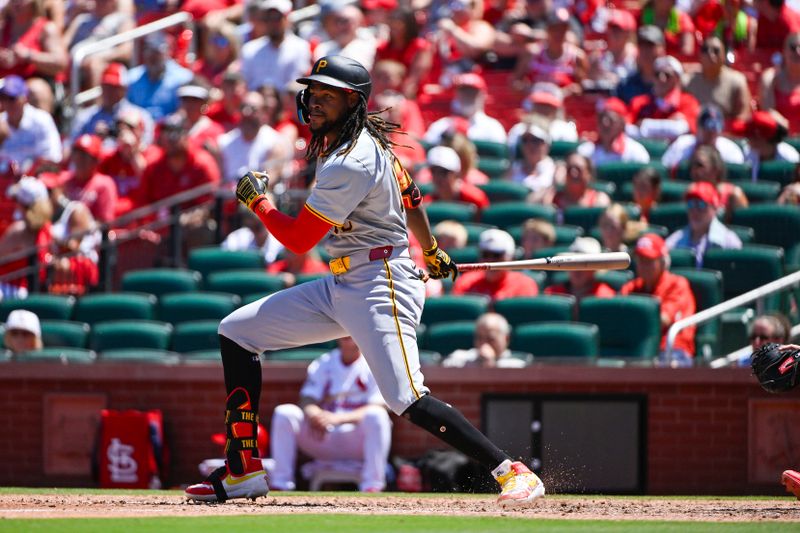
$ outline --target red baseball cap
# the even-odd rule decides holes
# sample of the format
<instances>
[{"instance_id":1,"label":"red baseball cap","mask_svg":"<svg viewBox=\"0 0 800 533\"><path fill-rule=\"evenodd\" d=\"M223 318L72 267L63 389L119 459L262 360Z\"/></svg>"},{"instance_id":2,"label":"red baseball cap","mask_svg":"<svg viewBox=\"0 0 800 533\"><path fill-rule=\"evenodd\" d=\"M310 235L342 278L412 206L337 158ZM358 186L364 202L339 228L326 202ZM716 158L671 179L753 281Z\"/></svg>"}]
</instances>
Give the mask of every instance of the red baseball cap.
<instances>
[{"instance_id":1,"label":"red baseball cap","mask_svg":"<svg viewBox=\"0 0 800 533\"><path fill-rule=\"evenodd\" d=\"M668 252L664 239L655 233L647 233L639 238L636 243L635 252L639 256L650 259L655 259L667 256Z\"/></svg>"},{"instance_id":2,"label":"red baseball cap","mask_svg":"<svg viewBox=\"0 0 800 533\"><path fill-rule=\"evenodd\" d=\"M127 69L124 64L114 62L109 64L103 72L101 79L101 84L109 85L119 87L127 87Z\"/></svg>"},{"instance_id":3,"label":"red baseball cap","mask_svg":"<svg viewBox=\"0 0 800 533\"><path fill-rule=\"evenodd\" d=\"M699 199L715 207L719 207L720 199L717 188L712 183L704 181L698 181L692 183L688 188L685 194L685 199Z\"/></svg>"},{"instance_id":4,"label":"red baseball cap","mask_svg":"<svg viewBox=\"0 0 800 533\"><path fill-rule=\"evenodd\" d=\"M63 172L44 172L39 175L39 180L49 189L51 189L62 186L69 181L72 176L70 172L65 171Z\"/></svg>"},{"instance_id":5,"label":"red baseball cap","mask_svg":"<svg viewBox=\"0 0 800 533\"><path fill-rule=\"evenodd\" d=\"M94 158L99 160L102 149L102 141L98 136L90 134L83 134L77 138L73 145L73 151L80 150L88 154Z\"/></svg>"},{"instance_id":6,"label":"red baseball cap","mask_svg":"<svg viewBox=\"0 0 800 533\"><path fill-rule=\"evenodd\" d=\"M615 97L611 97L598 102L597 107L597 112L611 111L619 115L628 123L629 112L625 103L620 99Z\"/></svg>"},{"instance_id":7,"label":"red baseball cap","mask_svg":"<svg viewBox=\"0 0 800 533\"><path fill-rule=\"evenodd\" d=\"M562 107L563 103L563 91L555 84L548 82L538 82L533 85L527 99L533 104L540 104L549 105L553 107Z\"/></svg>"},{"instance_id":8,"label":"red baseball cap","mask_svg":"<svg viewBox=\"0 0 800 533\"><path fill-rule=\"evenodd\" d=\"M482 91L486 92L488 88L484 79L481 75L474 72L465 72L457 75L453 77L453 85L456 87L472 87Z\"/></svg>"},{"instance_id":9,"label":"red baseball cap","mask_svg":"<svg viewBox=\"0 0 800 533\"><path fill-rule=\"evenodd\" d=\"M756 137L760 137L775 142L780 141L787 132L786 126L782 124L773 113L768 111L758 110L753 113L749 121L737 123L734 128L734 134L743 135L751 138Z\"/></svg>"},{"instance_id":10,"label":"red baseball cap","mask_svg":"<svg viewBox=\"0 0 800 533\"><path fill-rule=\"evenodd\" d=\"M635 18L629 11L618 9L609 10L607 24L608 27L615 26L626 31L634 31L637 26Z\"/></svg>"}]
</instances>

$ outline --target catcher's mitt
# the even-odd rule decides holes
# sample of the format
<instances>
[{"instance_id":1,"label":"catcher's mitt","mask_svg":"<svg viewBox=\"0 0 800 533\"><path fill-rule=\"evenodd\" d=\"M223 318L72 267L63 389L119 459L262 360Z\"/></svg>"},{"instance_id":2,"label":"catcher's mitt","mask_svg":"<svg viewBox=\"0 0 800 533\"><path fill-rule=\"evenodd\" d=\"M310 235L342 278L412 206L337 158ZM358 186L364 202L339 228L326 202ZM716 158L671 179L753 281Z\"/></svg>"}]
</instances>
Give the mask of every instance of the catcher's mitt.
<instances>
[{"instance_id":1,"label":"catcher's mitt","mask_svg":"<svg viewBox=\"0 0 800 533\"><path fill-rule=\"evenodd\" d=\"M800 381L800 350L781 350L782 345L775 343L769 343L764 345L751 355L751 365L753 372L764 390L774 393L786 392L797 386Z\"/></svg>"}]
</instances>

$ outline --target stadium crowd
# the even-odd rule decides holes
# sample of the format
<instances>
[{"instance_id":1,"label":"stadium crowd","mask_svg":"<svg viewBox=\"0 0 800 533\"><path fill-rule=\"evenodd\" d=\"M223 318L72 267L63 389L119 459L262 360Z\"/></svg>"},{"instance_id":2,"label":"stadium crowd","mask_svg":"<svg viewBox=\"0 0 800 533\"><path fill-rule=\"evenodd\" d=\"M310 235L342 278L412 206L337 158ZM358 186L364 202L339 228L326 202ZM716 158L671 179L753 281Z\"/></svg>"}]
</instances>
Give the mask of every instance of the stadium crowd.
<instances>
[{"instance_id":1,"label":"stadium crowd","mask_svg":"<svg viewBox=\"0 0 800 533\"><path fill-rule=\"evenodd\" d=\"M296 81L322 55L341 54L358 60L373 73L372 109L400 124L406 135L395 135L397 156L423 190L438 239L457 260L496 260L598 250L631 250L636 270L614 285L592 277L547 278L500 272L463 274L453 285L430 281L428 295L483 294L493 300L555 294L614 298L618 294L650 294L661 300L661 336L673 322L696 311L695 299L685 277L668 272L680 250L689 250L691 267L702 267L710 249L739 249L761 239L737 220L736 213L758 203L799 205L800 197L800 67L800 2L793 0L629 0L617 3L591 0L320 0L315 6L300 0L0 0L0 186L7 196L0 204L0 254L6 256L37 246L41 263L54 266L47 291L78 296L91 292L99 279L98 252L101 229L127 213L204 184L230 191L246 169L267 169L276 199L301 197L312 184L305 151L310 135L295 114ZM328 269L317 251L302 258L288 252L256 222L239 213L246 220L221 242L227 250L262 249L268 273L281 274L285 287ZM180 11L192 14L192 25L173 27L86 57L76 70L70 70L73 50ZM180 219L189 248L212 244L216 221L203 196L190 202ZM69 88L75 71L81 91L100 86L96 98L76 109ZM26 278L0 281L6 300L26 296ZM681 341L679 364L690 363L696 350L691 328ZM0 266L5 275L28 263L24 258ZM800 248L785 249L787 263L800 263ZM669 206L676 208L668 225L662 215ZM759 185L777 187L765 198Z\"/></svg>"}]
</instances>

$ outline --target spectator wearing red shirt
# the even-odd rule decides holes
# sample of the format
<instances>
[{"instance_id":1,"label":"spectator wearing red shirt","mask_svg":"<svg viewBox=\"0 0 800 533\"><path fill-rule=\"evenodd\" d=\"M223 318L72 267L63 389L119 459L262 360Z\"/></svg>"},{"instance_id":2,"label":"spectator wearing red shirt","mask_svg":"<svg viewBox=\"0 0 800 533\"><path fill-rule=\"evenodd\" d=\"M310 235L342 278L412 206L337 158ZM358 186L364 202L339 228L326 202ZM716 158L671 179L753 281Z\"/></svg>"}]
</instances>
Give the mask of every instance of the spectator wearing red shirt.
<instances>
[{"instance_id":1,"label":"spectator wearing red shirt","mask_svg":"<svg viewBox=\"0 0 800 533\"><path fill-rule=\"evenodd\" d=\"M524 296L535 296L539 294L539 287L534 279L522 273L513 271L476 271L464 273L457 278L452 289L452 294L481 294L489 296L494 300ZM508 261L513 259L515 251L515 243L512 236L501 229L488 229L481 233L479 242L480 260L488 262Z\"/></svg>"},{"instance_id":2,"label":"spectator wearing red shirt","mask_svg":"<svg viewBox=\"0 0 800 533\"><path fill-rule=\"evenodd\" d=\"M139 188L144 170L148 164L159 154L158 147L151 145L147 146L143 140L144 130L144 123L141 115L136 108L130 108L120 112L115 122L116 140L116 148L112 151L103 155L98 166L98 171L112 177L117 187L118 197L115 212L119 216L133 209L141 206L135 204L134 192Z\"/></svg>"},{"instance_id":3,"label":"spectator wearing red shirt","mask_svg":"<svg viewBox=\"0 0 800 533\"><path fill-rule=\"evenodd\" d=\"M225 131L229 131L238 125L241 119L240 110L244 96L247 92L247 87L244 78L240 72L236 71L228 71L223 75L220 87L222 95L220 99L213 102L208 105L206 116L221 125Z\"/></svg>"},{"instance_id":4,"label":"spectator wearing red shirt","mask_svg":"<svg viewBox=\"0 0 800 533\"><path fill-rule=\"evenodd\" d=\"M135 193L138 205L146 205L205 184L218 184L220 180L220 172L217 163L209 153L201 148L191 147L188 138L188 126L185 118L177 113L167 117L161 125L159 140L161 151L147 166L144 171L140 188ZM201 197L191 203L199 203L211 197Z\"/></svg>"},{"instance_id":5,"label":"spectator wearing red shirt","mask_svg":"<svg viewBox=\"0 0 800 533\"><path fill-rule=\"evenodd\" d=\"M203 148L213 154L217 154L219 150L218 145L218 137L226 132L223 127L206 116L209 98L209 92L207 88L198 85L191 84L180 87L177 91L180 111L186 116L189 140L197 146Z\"/></svg>"},{"instance_id":6,"label":"spectator wearing red shirt","mask_svg":"<svg viewBox=\"0 0 800 533\"><path fill-rule=\"evenodd\" d=\"M756 36L756 48L773 52L780 52L788 35L800 31L800 14L785 4L785 0L754 0L754 6L758 12L757 20L758 24Z\"/></svg>"},{"instance_id":7,"label":"spectator wearing red shirt","mask_svg":"<svg viewBox=\"0 0 800 533\"><path fill-rule=\"evenodd\" d=\"M544 293L551 295L571 295L575 297L577 302L587 296L606 297L614 297L617 293L611 286L596 279L596 271L591 270L587 271L568 271L568 281L546 287ZM570 246L566 255L581 254L598 254L602 252L602 248L599 242L591 237L578 237ZM577 318L577 305L574 310Z\"/></svg>"},{"instance_id":8,"label":"spectator wearing red shirt","mask_svg":"<svg viewBox=\"0 0 800 533\"><path fill-rule=\"evenodd\" d=\"M564 209L571 206L594 207L605 207L611 204L611 198L604 192L593 189L590 185L595 179L595 168L590 159L576 152L569 155L566 160L566 178L564 188L556 193L552 203L559 209Z\"/></svg>"},{"instance_id":9,"label":"spectator wearing red shirt","mask_svg":"<svg viewBox=\"0 0 800 533\"><path fill-rule=\"evenodd\" d=\"M666 334L670 326L677 321L692 315L696 312L695 298L687 279L669 272L669 254L664 240L656 234L648 233L638 239L635 249L637 277L623 285L620 291L620 295L640 294L653 296L660 301L660 316L662 331L659 359L661 363L673 366L691 366L695 350L694 340L696 327L692 326L683 329L676 338L671 356L663 352L666 345Z\"/></svg>"},{"instance_id":10,"label":"spectator wearing red shirt","mask_svg":"<svg viewBox=\"0 0 800 533\"><path fill-rule=\"evenodd\" d=\"M691 94L683 91L681 85L681 78L684 72L680 62L672 56L664 56L656 59L654 64L656 77L652 95L641 95L633 98L630 104L630 113L634 123L638 125L638 136L644 138L659 138L671 141L679 136L688 132L694 133L700 109L697 99Z\"/></svg>"},{"instance_id":11,"label":"spectator wearing red shirt","mask_svg":"<svg viewBox=\"0 0 800 533\"><path fill-rule=\"evenodd\" d=\"M761 76L759 92L759 108L763 110L775 110L789 121L789 131L793 134L800 134L800 31L788 35L785 41L780 62L777 66L767 69Z\"/></svg>"},{"instance_id":12,"label":"spectator wearing red shirt","mask_svg":"<svg viewBox=\"0 0 800 533\"><path fill-rule=\"evenodd\" d=\"M395 93L404 97L395 98L396 102L392 104L393 111L407 136L417 139L422 138L426 130L426 125L415 95L408 97L406 87L408 70L403 64L394 60L387 59L377 61L371 72L372 82L372 97L368 105L371 111L383 109L384 105L378 104L377 98L385 93Z\"/></svg>"},{"instance_id":13,"label":"spectator wearing red shirt","mask_svg":"<svg viewBox=\"0 0 800 533\"><path fill-rule=\"evenodd\" d=\"M281 274L287 288L296 285L296 276L299 274L329 274L329 266L319 258L316 251L313 250L303 254L296 254L288 249L284 249L284 257L274 262L267 267L267 273Z\"/></svg>"},{"instance_id":14,"label":"spectator wearing red shirt","mask_svg":"<svg viewBox=\"0 0 800 533\"><path fill-rule=\"evenodd\" d=\"M375 58L376 66L379 61L386 60L396 61L404 65L407 73L403 85L403 93L409 98L416 98L422 84L428 79L433 61L433 56L431 43L420 36L420 30L415 11L407 8L400 8L391 12L388 19L389 33L388 39L384 40L378 44Z\"/></svg>"},{"instance_id":15,"label":"spectator wearing red shirt","mask_svg":"<svg viewBox=\"0 0 800 533\"><path fill-rule=\"evenodd\" d=\"M100 172L98 168L99 161L102 156L102 140L95 135L85 134L78 137L73 144L70 161L73 169L64 171L59 176L58 181L62 183L64 188L64 195L71 200L79 200L85 204L98 222L109 222L115 218L118 193L114 180L109 176Z\"/></svg>"},{"instance_id":16,"label":"spectator wearing red shirt","mask_svg":"<svg viewBox=\"0 0 800 533\"><path fill-rule=\"evenodd\" d=\"M461 169L461 162L455 150L445 146L435 146L427 153L427 164L433 177L434 191L425 198L428 202L438 201L461 202L474 204L480 210L489 205L489 200L485 193L477 187L463 180L459 176Z\"/></svg>"}]
</instances>

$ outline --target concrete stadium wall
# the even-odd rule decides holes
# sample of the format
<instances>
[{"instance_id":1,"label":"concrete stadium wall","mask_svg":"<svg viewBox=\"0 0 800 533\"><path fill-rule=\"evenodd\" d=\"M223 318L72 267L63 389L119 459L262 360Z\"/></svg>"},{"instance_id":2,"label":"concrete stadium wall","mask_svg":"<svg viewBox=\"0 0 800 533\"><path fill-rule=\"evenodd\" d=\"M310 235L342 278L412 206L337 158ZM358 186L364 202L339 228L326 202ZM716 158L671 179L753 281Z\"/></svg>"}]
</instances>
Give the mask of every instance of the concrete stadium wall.
<instances>
[{"instance_id":1,"label":"concrete stadium wall","mask_svg":"<svg viewBox=\"0 0 800 533\"><path fill-rule=\"evenodd\" d=\"M781 492L772 471L759 475L752 463L764 452L762 443L753 441L753 405L776 400L758 387L747 369L699 369L609 368L553 366L518 369L465 369L425 368L426 382L437 396L462 410L473 423L480 424L481 396L486 393L521 394L639 394L647 396L647 492L651 494L768 494ZM92 486L85 443L93 430L86 417L103 407L117 409L162 409L172 458L168 487L199 480L197 465L204 459L218 456L219 449L208 437L222 429L224 390L220 365L189 365L177 367L120 364L58 365L39 363L7 363L0 365L0 428L0 484L6 486ZM262 422L268 427L269 416L277 404L295 401L306 370L304 364L265 364L261 409ZM438 440L403 420L395 419L392 453L408 457L419 456L428 449L443 447ZM800 413L800 394L793 398L780 398L781 413ZM796 451L794 456L778 457L771 469L800 467Z\"/></svg>"}]
</instances>

